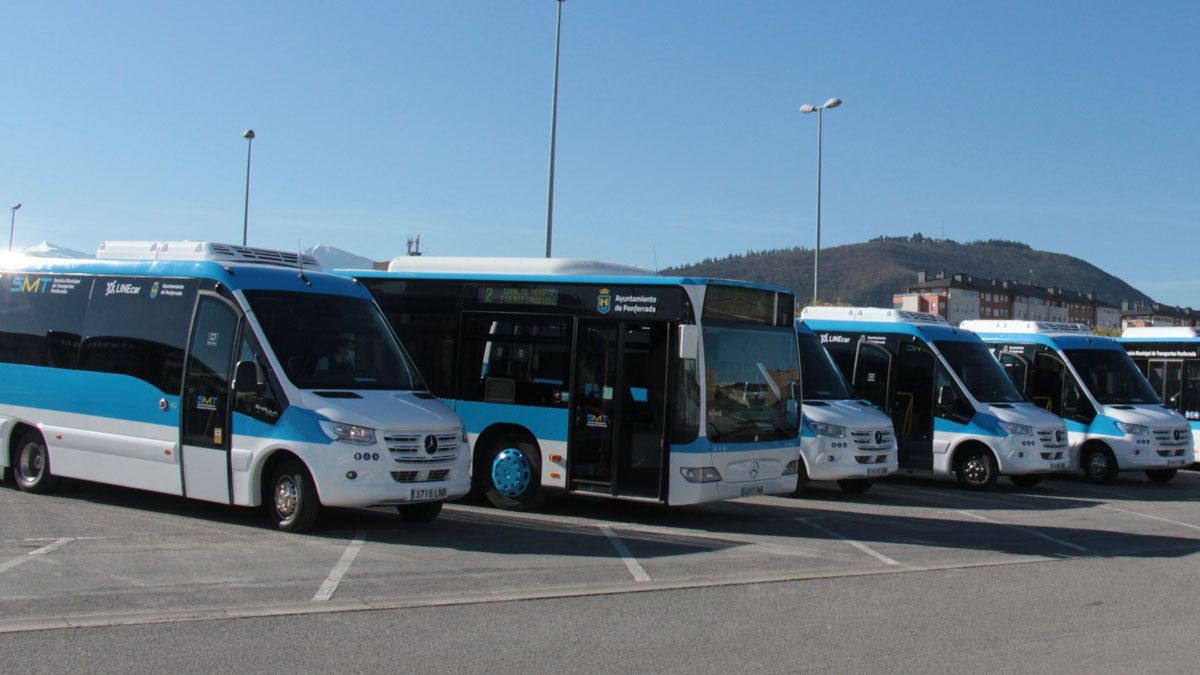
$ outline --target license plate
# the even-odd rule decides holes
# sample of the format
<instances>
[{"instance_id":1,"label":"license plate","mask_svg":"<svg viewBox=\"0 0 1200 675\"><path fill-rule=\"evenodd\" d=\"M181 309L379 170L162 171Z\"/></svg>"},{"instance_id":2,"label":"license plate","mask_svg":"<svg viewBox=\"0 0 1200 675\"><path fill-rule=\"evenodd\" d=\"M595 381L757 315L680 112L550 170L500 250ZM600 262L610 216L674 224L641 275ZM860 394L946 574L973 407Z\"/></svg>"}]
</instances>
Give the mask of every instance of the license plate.
<instances>
[{"instance_id":1,"label":"license plate","mask_svg":"<svg viewBox=\"0 0 1200 675\"><path fill-rule=\"evenodd\" d=\"M438 488L413 488L410 492L410 500L415 501L445 499L448 494L448 488L444 487Z\"/></svg>"},{"instance_id":2,"label":"license plate","mask_svg":"<svg viewBox=\"0 0 1200 675\"><path fill-rule=\"evenodd\" d=\"M1067 462L1055 462L1051 463L1050 468L1053 470L1067 470Z\"/></svg>"},{"instance_id":3,"label":"license plate","mask_svg":"<svg viewBox=\"0 0 1200 675\"><path fill-rule=\"evenodd\" d=\"M741 488L741 497L764 495L764 486L747 486Z\"/></svg>"},{"instance_id":4,"label":"license plate","mask_svg":"<svg viewBox=\"0 0 1200 675\"><path fill-rule=\"evenodd\" d=\"M886 467L875 467L867 469L867 476L881 476L886 474Z\"/></svg>"},{"instance_id":5,"label":"license plate","mask_svg":"<svg viewBox=\"0 0 1200 675\"><path fill-rule=\"evenodd\" d=\"M1175 467L1184 466L1187 460L1181 459L1173 459L1167 461L1167 466L1171 467Z\"/></svg>"}]
</instances>

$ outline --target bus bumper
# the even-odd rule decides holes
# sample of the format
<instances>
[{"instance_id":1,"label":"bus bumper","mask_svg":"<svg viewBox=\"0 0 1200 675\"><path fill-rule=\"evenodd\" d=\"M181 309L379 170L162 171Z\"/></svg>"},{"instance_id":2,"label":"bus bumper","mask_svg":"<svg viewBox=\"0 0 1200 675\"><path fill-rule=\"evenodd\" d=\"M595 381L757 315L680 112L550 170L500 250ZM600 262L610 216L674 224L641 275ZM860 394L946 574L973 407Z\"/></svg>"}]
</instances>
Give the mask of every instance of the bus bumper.
<instances>
[{"instance_id":1,"label":"bus bumper","mask_svg":"<svg viewBox=\"0 0 1200 675\"><path fill-rule=\"evenodd\" d=\"M310 467L322 505L336 507L365 507L395 505L420 502L453 500L464 495L470 490L469 461L470 454L464 443L457 457L446 462L428 463L400 463L385 455L377 459L355 460L342 456L310 461L327 465ZM429 480L432 472L434 477L443 476L438 480Z\"/></svg>"},{"instance_id":2,"label":"bus bumper","mask_svg":"<svg viewBox=\"0 0 1200 675\"><path fill-rule=\"evenodd\" d=\"M893 474L899 469L895 447L867 450L857 448L847 441L821 436L803 438L803 453L809 479L833 481L847 479L877 478Z\"/></svg>"},{"instance_id":3,"label":"bus bumper","mask_svg":"<svg viewBox=\"0 0 1200 675\"><path fill-rule=\"evenodd\" d=\"M787 494L795 491L798 475L787 472L788 464L799 459L797 446L791 446L731 451L671 453L668 505L684 505L771 494ZM684 474L688 472L695 473L706 468L715 469L720 478L713 480L688 480Z\"/></svg>"}]
</instances>

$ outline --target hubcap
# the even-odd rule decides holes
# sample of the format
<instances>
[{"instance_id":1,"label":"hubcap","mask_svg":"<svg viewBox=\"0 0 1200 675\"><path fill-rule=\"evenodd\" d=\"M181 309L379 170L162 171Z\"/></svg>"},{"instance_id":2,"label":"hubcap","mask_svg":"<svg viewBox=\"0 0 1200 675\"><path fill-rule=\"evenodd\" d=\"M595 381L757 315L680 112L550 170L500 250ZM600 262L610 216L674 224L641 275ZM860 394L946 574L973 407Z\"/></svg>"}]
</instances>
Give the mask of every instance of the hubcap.
<instances>
[{"instance_id":1,"label":"hubcap","mask_svg":"<svg viewBox=\"0 0 1200 675\"><path fill-rule=\"evenodd\" d=\"M289 518L295 513L298 500L298 490L296 484L291 476L282 476L277 482L275 492L275 508L279 516L285 519Z\"/></svg>"},{"instance_id":2,"label":"hubcap","mask_svg":"<svg viewBox=\"0 0 1200 675\"><path fill-rule=\"evenodd\" d=\"M986 463L981 457L971 457L965 462L963 472L966 479L973 483L982 483L987 479L988 471Z\"/></svg>"},{"instance_id":3,"label":"hubcap","mask_svg":"<svg viewBox=\"0 0 1200 675\"><path fill-rule=\"evenodd\" d=\"M1107 473L1108 469L1108 464L1107 459L1102 452L1096 452L1089 457L1088 464L1089 472L1094 476L1101 476Z\"/></svg>"},{"instance_id":4,"label":"hubcap","mask_svg":"<svg viewBox=\"0 0 1200 675\"><path fill-rule=\"evenodd\" d=\"M41 447L33 443L29 443L22 450L18 469L22 481L26 483L33 483L40 479L44 469L45 459Z\"/></svg>"},{"instance_id":5,"label":"hubcap","mask_svg":"<svg viewBox=\"0 0 1200 675\"><path fill-rule=\"evenodd\" d=\"M492 470L492 482L498 492L509 498L516 498L527 492L532 481L532 465L528 458L520 449L509 448L501 451L493 461Z\"/></svg>"}]
</instances>

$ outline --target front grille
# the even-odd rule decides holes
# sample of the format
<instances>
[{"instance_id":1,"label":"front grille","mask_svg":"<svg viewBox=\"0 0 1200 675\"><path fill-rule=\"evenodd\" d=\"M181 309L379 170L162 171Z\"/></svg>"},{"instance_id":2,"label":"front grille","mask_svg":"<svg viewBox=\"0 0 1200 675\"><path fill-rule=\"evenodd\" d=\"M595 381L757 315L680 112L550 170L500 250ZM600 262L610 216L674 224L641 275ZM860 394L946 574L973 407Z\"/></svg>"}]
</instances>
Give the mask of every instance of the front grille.
<instances>
[{"instance_id":1,"label":"front grille","mask_svg":"<svg viewBox=\"0 0 1200 675\"><path fill-rule=\"evenodd\" d=\"M1176 449L1158 450L1157 453L1160 457L1168 458L1166 457L1178 457L1183 456L1185 452L1185 448L1180 448Z\"/></svg>"},{"instance_id":2,"label":"front grille","mask_svg":"<svg viewBox=\"0 0 1200 675\"><path fill-rule=\"evenodd\" d=\"M1055 452L1041 452L1040 455L1043 460L1057 460L1062 459L1065 453L1062 451Z\"/></svg>"},{"instance_id":3,"label":"front grille","mask_svg":"<svg viewBox=\"0 0 1200 675\"><path fill-rule=\"evenodd\" d=\"M1170 447L1183 447L1187 445L1190 439L1190 429L1178 430L1171 428L1153 429L1153 434L1158 445ZM1177 437L1176 431L1181 431Z\"/></svg>"},{"instance_id":4,"label":"front grille","mask_svg":"<svg viewBox=\"0 0 1200 675\"><path fill-rule=\"evenodd\" d=\"M436 440L436 450L430 454L426 449L427 438L431 435L414 433L385 432L384 441L392 457L396 462L407 463L434 463L454 460L458 457L459 437L458 433L444 433L433 435Z\"/></svg>"},{"instance_id":5,"label":"front grille","mask_svg":"<svg viewBox=\"0 0 1200 675\"><path fill-rule=\"evenodd\" d=\"M894 437L891 429L882 429L878 430L872 430L850 431L850 438L859 449L891 449L894 444Z\"/></svg>"},{"instance_id":6,"label":"front grille","mask_svg":"<svg viewBox=\"0 0 1200 675\"><path fill-rule=\"evenodd\" d=\"M887 459L887 454L881 455L856 455L855 458L859 464L879 464L886 463Z\"/></svg>"},{"instance_id":7,"label":"front grille","mask_svg":"<svg viewBox=\"0 0 1200 675\"><path fill-rule=\"evenodd\" d=\"M391 475L396 482L407 483L436 482L446 480L451 470L448 469L441 469L426 472L416 471L392 471Z\"/></svg>"},{"instance_id":8,"label":"front grille","mask_svg":"<svg viewBox=\"0 0 1200 675\"><path fill-rule=\"evenodd\" d=\"M1038 429L1037 434L1041 445L1046 448L1066 448L1068 443L1066 432L1060 429ZM1059 440L1059 432L1062 432L1061 440Z\"/></svg>"}]
</instances>

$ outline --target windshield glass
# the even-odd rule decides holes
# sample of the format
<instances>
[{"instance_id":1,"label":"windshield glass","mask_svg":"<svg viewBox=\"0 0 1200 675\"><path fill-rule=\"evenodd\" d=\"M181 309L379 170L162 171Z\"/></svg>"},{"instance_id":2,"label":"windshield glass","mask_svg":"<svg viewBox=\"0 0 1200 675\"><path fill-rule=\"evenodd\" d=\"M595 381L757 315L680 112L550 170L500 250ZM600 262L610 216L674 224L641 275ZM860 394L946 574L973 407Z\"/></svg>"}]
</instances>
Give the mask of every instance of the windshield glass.
<instances>
[{"instance_id":1,"label":"windshield glass","mask_svg":"<svg viewBox=\"0 0 1200 675\"><path fill-rule=\"evenodd\" d=\"M714 441L764 441L795 438L799 429L799 406L794 397L799 388L799 369L795 330L790 328L747 328L706 325L703 329L705 357L705 392L707 404L707 437Z\"/></svg>"},{"instance_id":2,"label":"windshield glass","mask_svg":"<svg viewBox=\"0 0 1200 675\"><path fill-rule=\"evenodd\" d=\"M345 296L267 291L247 291L246 296L271 348L275 353L289 380L300 389L372 389L395 390L424 389L416 369L403 351L375 304L370 300Z\"/></svg>"},{"instance_id":3,"label":"windshield glass","mask_svg":"<svg viewBox=\"0 0 1200 675\"><path fill-rule=\"evenodd\" d=\"M804 400L847 400L851 398L845 380L828 353L821 344L818 336L807 334L798 334L801 367L802 373L801 377Z\"/></svg>"},{"instance_id":4,"label":"windshield glass","mask_svg":"<svg viewBox=\"0 0 1200 675\"><path fill-rule=\"evenodd\" d=\"M1094 349L1071 349L1063 351L1079 375L1084 385L1100 404L1156 404L1160 402L1159 398L1142 375L1132 360L1124 350Z\"/></svg>"},{"instance_id":5,"label":"windshield glass","mask_svg":"<svg viewBox=\"0 0 1200 675\"><path fill-rule=\"evenodd\" d=\"M984 343L972 341L935 341L935 345L973 397L983 403L1010 403L1021 402L1025 400L1021 393L1016 389L1011 380L988 350Z\"/></svg>"}]
</instances>

